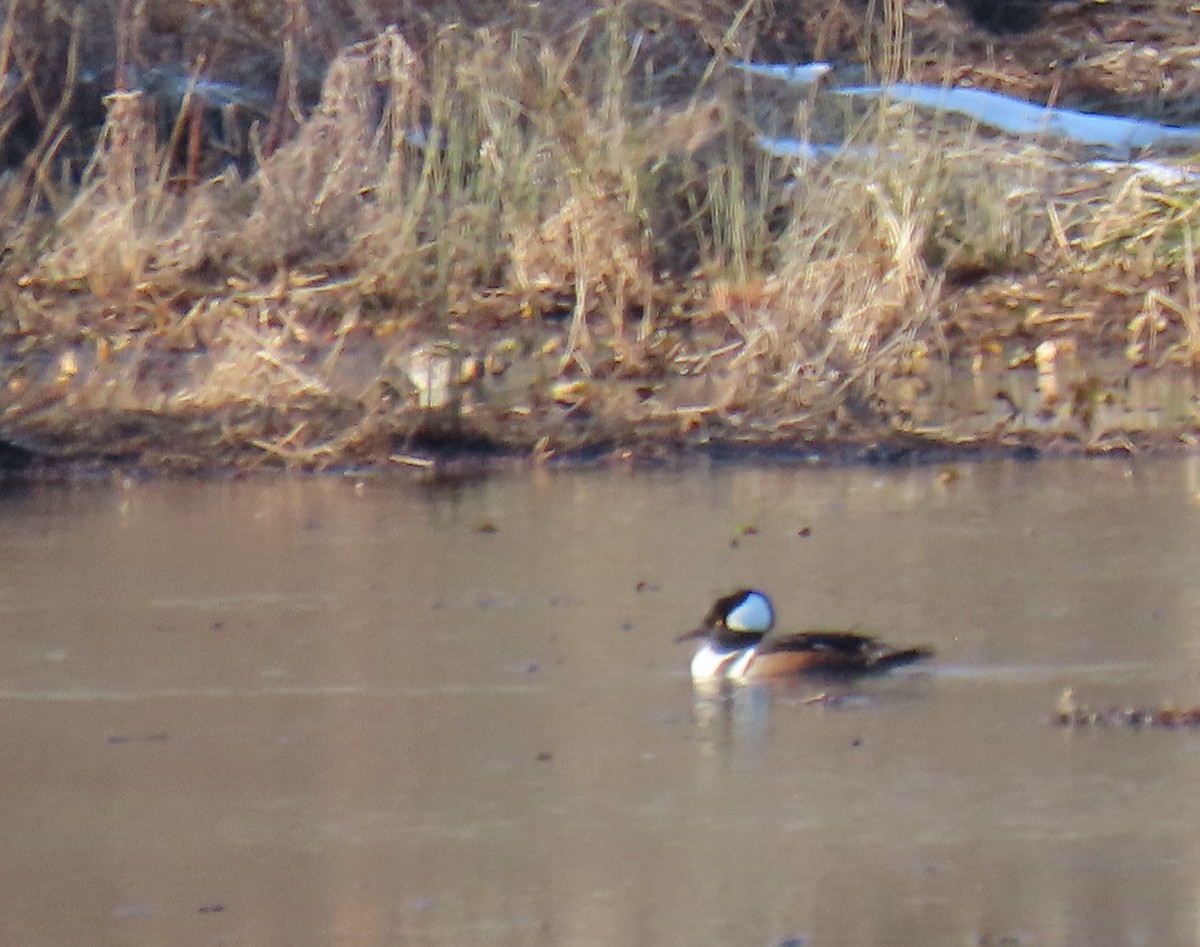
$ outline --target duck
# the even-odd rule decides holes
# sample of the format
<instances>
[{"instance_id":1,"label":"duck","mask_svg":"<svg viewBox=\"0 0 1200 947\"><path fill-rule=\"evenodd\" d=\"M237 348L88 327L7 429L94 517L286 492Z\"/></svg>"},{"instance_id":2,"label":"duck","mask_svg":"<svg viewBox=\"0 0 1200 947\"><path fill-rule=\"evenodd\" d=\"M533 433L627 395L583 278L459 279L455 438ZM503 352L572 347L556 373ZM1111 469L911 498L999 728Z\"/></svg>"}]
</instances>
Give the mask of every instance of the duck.
<instances>
[{"instance_id":1,"label":"duck","mask_svg":"<svg viewBox=\"0 0 1200 947\"><path fill-rule=\"evenodd\" d=\"M871 636L849 631L818 630L779 634L775 632L775 611L769 595L756 589L742 589L717 599L699 627L678 636L676 642L705 639L691 660L691 675L694 682L708 684L727 682L735 683L803 676L862 676L879 674L931 658L935 652L930 646L894 648Z\"/></svg>"}]
</instances>

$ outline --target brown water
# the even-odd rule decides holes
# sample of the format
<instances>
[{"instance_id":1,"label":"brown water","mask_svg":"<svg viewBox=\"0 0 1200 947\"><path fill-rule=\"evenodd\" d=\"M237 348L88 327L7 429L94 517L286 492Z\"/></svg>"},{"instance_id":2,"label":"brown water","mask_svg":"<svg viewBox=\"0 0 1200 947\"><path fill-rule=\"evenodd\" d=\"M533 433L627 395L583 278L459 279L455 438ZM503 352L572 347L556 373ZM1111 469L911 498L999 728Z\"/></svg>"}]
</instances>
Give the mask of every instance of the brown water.
<instances>
[{"instance_id":1,"label":"brown water","mask_svg":"<svg viewBox=\"0 0 1200 947\"><path fill-rule=\"evenodd\" d=\"M1080 945L1200 943L1200 731L1061 730L1048 722L1065 685L1087 704L1200 702L1200 460L967 465L945 486L936 471L744 469L552 473L428 488L404 480L296 479L27 488L0 495L0 944L836 945ZM812 686L698 699L685 675L689 651L670 640L701 617L713 597L746 582L773 591L785 625L856 624L902 644L933 643L940 653L929 672L873 682L835 704L811 704Z\"/></svg>"}]
</instances>

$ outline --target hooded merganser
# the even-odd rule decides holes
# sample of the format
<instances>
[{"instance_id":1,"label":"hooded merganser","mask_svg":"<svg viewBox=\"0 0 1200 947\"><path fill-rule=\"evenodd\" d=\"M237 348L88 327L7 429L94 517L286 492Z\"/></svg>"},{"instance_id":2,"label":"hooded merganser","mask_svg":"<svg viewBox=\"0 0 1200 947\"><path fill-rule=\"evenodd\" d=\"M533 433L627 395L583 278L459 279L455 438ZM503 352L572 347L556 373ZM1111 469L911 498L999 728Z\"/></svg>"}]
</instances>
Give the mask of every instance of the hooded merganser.
<instances>
[{"instance_id":1,"label":"hooded merganser","mask_svg":"<svg viewBox=\"0 0 1200 947\"><path fill-rule=\"evenodd\" d=\"M773 606L768 596L761 591L744 589L716 600L700 627L677 637L676 641L707 638L691 660L691 674L695 682L711 683L724 680L735 682L800 675L864 675L881 673L931 657L935 652L929 647L894 649L872 637L852 632L814 631L777 635L772 633L775 621Z\"/></svg>"}]
</instances>

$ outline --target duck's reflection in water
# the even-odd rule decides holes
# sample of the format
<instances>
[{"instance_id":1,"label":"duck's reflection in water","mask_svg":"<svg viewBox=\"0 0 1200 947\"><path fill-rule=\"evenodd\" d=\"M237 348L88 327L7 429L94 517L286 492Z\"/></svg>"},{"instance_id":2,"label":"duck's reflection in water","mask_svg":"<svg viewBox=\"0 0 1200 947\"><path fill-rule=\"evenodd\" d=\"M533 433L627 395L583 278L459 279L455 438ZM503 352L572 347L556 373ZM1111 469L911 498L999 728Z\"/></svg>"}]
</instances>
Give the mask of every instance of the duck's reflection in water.
<instances>
[{"instance_id":1,"label":"duck's reflection in water","mask_svg":"<svg viewBox=\"0 0 1200 947\"><path fill-rule=\"evenodd\" d=\"M693 683L693 720L701 745L711 753L736 745L751 745L770 736L774 715L864 711L886 712L889 708L929 698L933 684L933 675L926 671L916 671L881 680L837 677L762 681L749 684L736 684L726 681Z\"/></svg>"}]
</instances>

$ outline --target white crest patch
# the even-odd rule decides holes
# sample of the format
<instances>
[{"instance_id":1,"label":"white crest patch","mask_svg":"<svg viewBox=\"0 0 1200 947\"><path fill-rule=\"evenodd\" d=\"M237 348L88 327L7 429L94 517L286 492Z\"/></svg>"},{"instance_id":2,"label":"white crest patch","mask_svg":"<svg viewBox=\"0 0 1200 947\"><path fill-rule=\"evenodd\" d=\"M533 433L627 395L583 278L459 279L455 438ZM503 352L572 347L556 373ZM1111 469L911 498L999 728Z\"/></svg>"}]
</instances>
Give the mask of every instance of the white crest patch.
<instances>
[{"instance_id":1,"label":"white crest patch","mask_svg":"<svg viewBox=\"0 0 1200 947\"><path fill-rule=\"evenodd\" d=\"M737 632L766 633L774 626L773 608L769 599L763 592L749 591L741 601L731 608L725 617L725 626L731 631Z\"/></svg>"}]
</instances>

